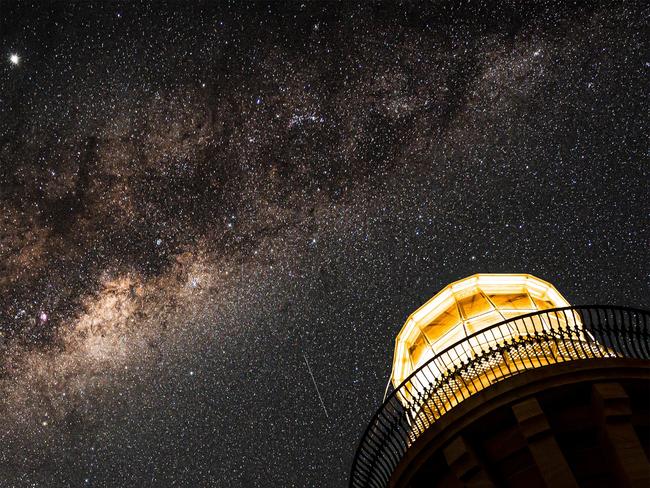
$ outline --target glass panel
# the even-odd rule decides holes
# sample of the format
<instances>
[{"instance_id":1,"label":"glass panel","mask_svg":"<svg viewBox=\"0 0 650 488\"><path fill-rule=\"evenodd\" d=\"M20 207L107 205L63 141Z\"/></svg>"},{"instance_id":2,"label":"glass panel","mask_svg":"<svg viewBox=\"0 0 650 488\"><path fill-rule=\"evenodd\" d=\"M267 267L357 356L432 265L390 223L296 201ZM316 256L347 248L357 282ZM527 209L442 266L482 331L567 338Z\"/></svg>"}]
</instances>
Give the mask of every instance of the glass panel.
<instances>
[{"instance_id":1,"label":"glass panel","mask_svg":"<svg viewBox=\"0 0 650 488\"><path fill-rule=\"evenodd\" d=\"M429 346L421 335L416 342L412 344L409 348L409 354L414 365L419 363L421 357L425 351Z\"/></svg>"},{"instance_id":2,"label":"glass panel","mask_svg":"<svg viewBox=\"0 0 650 488\"><path fill-rule=\"evenodd\" d=\"M543 310L545 309L556 308L556 307L552 302L544 300L537 298L533 298L538 309Z\"/></svg>"},{"instance_id":3,"label":"glass panel","mask_svg":"<svg viewBox=\"0 0 650 488\"><path fill-rule=\"evenodd\" d=\"M490 299L497 308L521 310L534 310L535 308L527 294L498 294L490 295Z\"/></svg>"},{"instance_id":4,"label":"glass panel","mask_svg":"<svg viewBox=\"0 0 650 488\"><path fill-rule=\"evenodd\" d=\"M452 328L460 323L461 319L456 304L454 303L432 322L426 326L422 327L422 331L432 343L440 337L448 332Z\"/></svg>"},{"instance_id":5,"label":"glass panel","mask_svg":"<svg viewBox=\"0 0 650 488\"><path fill-rule=\"evenodd\" d=\"M524 310L520 311L516 310L500 310L501 314L506 318L504 319L509 319L529 313L534 311L535 310L528 311Z\"/></svg>"},{"instance_id":6,"label":"glass panel","mask_svg":"<svg viewBox=\"0 0 650 488\"><path fill-rule=\"evenodd\" d=\"M480 293L476 293L476 294L463 298L458 301L460 307L465 318L470 318L484 313L494 309L493 308L488 300Z\"/></svg>"},{"instance_id":7,"label":"glass panel","mask_svg":"<svg viewBox=\"0 0 650 488\"><path fill-rule=\"evenodd\" d=\"M498 323L504 320L501 314L496 311L492 311L466 321L465 324L469 335L473 333L481 330L487 327Z\"/></svg>"},{"instance_id":8,"label":"glass panel","mask_svg":"<svg viewBox=\"0 0 650 488\"><path fill-rule=\"evenodd\" d=\"M420 356L417 359L417 361L414 361L414 370L417 369L432 358L433 358L434 354L430 347L428 346L423 348L422 348Z\"/></svg>"},{"instance_id":9,"label":"glass panel","mask_svg":"<svg viewBox=\"0 0 650 488\"><path fill-rule=\"evenodd\" d=\"M549 329L547 321L540 315L534 315L532 316L523 318L521 321L524 325L525 329L527 333L532 334L539 333Z\"/></svg>"},{"instance_id":10,"label":"glass panel","mask_svg":"<svg viewBox=\"0 0 650 488\"><path fill-rule=\"evenodd\" d=\"M464 329L461 323L459 325L453 328L445 334L438 339L432 346L437 354L442 351L446 348L452 345L465 337Z\"/></svg>"}]
</instances>

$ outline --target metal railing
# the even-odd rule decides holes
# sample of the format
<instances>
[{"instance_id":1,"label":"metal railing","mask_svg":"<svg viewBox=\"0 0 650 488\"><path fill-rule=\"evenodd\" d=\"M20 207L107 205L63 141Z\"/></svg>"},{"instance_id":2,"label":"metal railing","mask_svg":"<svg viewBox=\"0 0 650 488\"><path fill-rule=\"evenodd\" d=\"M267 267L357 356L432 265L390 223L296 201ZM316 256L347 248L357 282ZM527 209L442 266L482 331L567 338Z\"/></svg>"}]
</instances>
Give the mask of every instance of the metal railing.
<instances>
[{"instance_id":1,"label":"metal railing","mask_svg":"<svg viewBox=\"0 0 650 488\"><path fill-rule=\"evenodd\" d=\"M650 311L612 306L575 306L535 312L504 321L470 335L436 355L415 371L393 390L371 420L362 437L353 462L350 477L350 488L370 487L382 488L387 485L393 471L407 450L428 427L457 404L496 382L525 371L563 362L594 358L617 358L650 359Z\"/></svg>"}]
</instances>

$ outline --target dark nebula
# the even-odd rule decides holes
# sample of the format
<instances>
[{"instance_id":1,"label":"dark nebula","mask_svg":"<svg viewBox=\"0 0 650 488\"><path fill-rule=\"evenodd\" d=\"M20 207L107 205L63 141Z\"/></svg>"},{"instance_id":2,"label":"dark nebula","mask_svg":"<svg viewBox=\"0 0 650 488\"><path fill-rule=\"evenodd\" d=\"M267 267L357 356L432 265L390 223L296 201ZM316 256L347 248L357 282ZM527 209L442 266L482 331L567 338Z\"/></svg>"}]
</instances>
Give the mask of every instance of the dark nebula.
<instances>
[{"instance_id":1,"label":"dark nebula","mask_svg":"<svg viewBox=\"0 0 650 488\"><path fill-rule=\"evenodd\" d=\"M477 272L528 272L553 283L572 304L605 303L650 307L648 112L648 9L639 2L362 2L228 2L0 2L0 487L168 487L344 487L357 441L381 400L392 357L393 340L407 315L449 282Z\"/></svg>"}]
</instances>

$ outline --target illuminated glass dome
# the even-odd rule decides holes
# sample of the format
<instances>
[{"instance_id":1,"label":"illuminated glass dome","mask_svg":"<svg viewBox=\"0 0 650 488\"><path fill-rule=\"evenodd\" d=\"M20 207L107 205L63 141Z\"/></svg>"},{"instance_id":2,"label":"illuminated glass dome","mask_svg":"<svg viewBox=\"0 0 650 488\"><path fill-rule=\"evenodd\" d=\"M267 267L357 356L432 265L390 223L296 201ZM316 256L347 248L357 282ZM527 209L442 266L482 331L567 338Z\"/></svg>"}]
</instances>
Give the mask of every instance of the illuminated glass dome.
<instances>
[{"instance_id":1,"label":"illuminated glass dome","mask_svg":"<svg viewBox=\"0 0 650 488\"><path fill-rule=\"evenodd\" d=\"M511 318L540 310L570 306L563 296L549 283L529 274L476 274L448 285L410 316L397 337L391 379L395 387L402 383L409 375L437 354L466 337L485 328ZM539 319L535 329L549 329L554 325ZM508 330L500 331L501 340L508 338Z\"/></svg>"}]
</instances>

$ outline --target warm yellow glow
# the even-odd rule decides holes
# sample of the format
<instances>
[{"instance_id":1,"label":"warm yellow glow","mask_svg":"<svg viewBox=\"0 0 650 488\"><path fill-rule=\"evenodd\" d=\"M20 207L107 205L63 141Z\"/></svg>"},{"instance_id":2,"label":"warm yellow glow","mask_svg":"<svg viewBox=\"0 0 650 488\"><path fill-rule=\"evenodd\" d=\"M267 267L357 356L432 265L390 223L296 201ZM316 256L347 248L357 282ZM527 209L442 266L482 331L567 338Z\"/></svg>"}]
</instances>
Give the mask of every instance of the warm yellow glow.
<instances>
[{"instance_id":1,"label":"warm yellow glow","mask_svg":"<svg viewBox=\"0 0 650 488\"><path fill-rule=\"evenodd\" d=\"M397 337L393 364L392 383L397 387L413 372L434 356L460 340L476 332L508 319L539 310L569 306L569 304L552 285L529 274L477 274L448 285L410 316ZM539 331L552 328L552 324L537 318L528 325L533 330ZM501 338L508 337L509 330L499 331ZM463 354L469 358L473 352L464 347ZM456 354L458 361L467 359ZM436 380L430 377L427 382Z\"/></svg>"}]
</instances>

